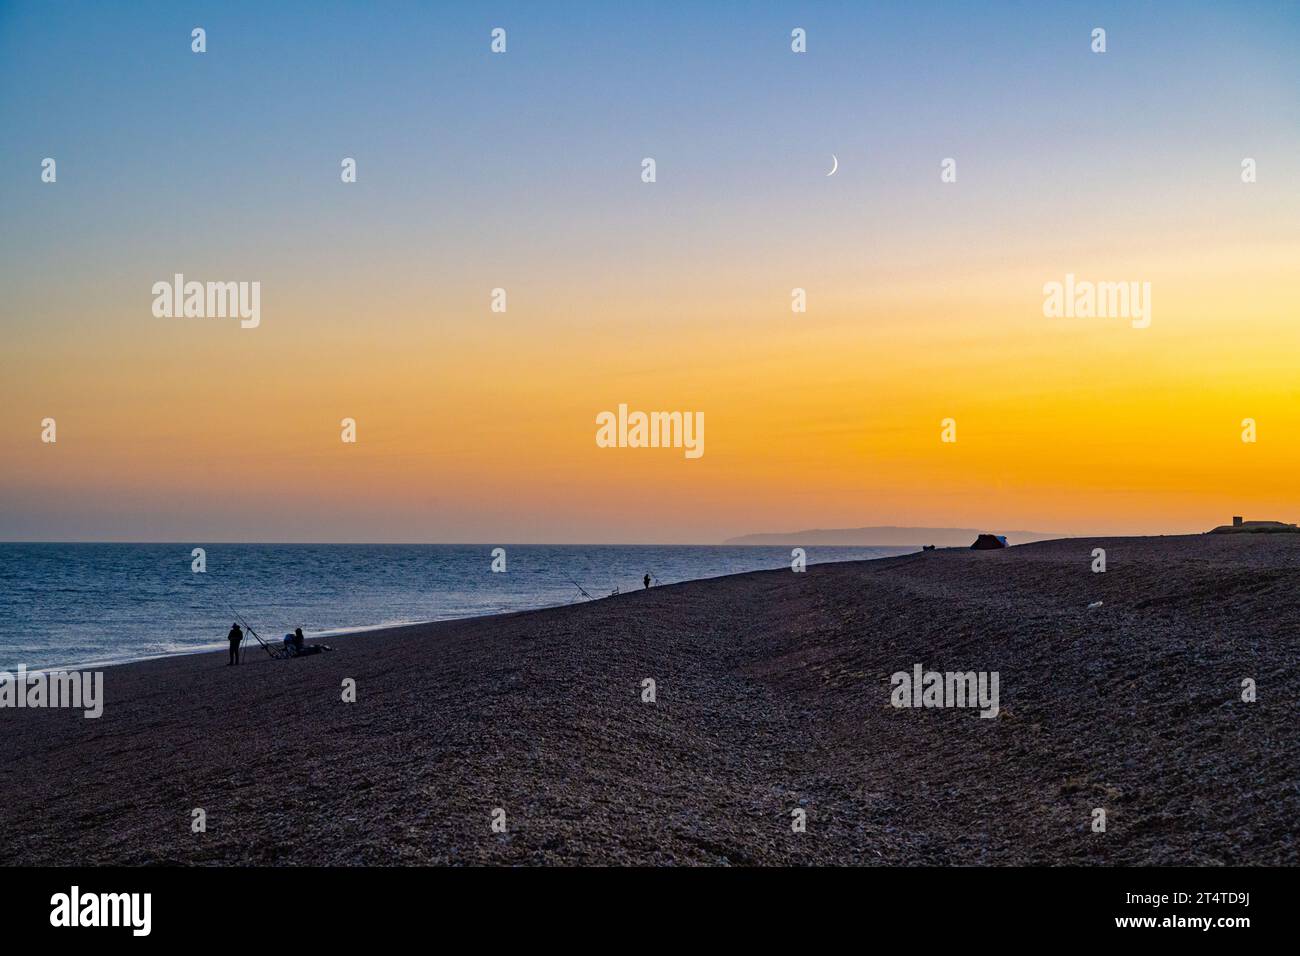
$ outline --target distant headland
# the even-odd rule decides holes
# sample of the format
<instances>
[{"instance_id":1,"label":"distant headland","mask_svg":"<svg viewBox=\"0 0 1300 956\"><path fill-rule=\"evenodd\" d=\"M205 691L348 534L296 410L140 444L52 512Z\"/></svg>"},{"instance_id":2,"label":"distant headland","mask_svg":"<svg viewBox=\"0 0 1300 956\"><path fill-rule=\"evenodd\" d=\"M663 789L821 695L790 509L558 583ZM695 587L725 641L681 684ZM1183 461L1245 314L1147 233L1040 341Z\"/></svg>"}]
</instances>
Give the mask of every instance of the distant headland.
<instances>
[{"instance_id":1,"label":"distant headland","mask_svg":"<svg viewBox=\"0 0 1300 956\"><path fill-rule=\"evenodd\" d=\"M968 547L979 534L996 531L1006 537L1008 544L1019 544L1068 537L1062 534L1020 530L1002 532L999 528L953 528L873 526L847 529L814 529L785 533L759 533L730 538L722 542L727 545L805 546L812 545L845 546L919 546L930 544L943 547Z\"/></svg>"},{"instance_id":2,"label":"distant headland","mask_svg":"<svg viewBox=\"0 0 1300 956\"><path fill-rule=\"evenodd\" d=\"M1231 525L1220 525L1207 533L1222 534L1261 533L1300 533L1300 529L1297 525L1273 520L1245 520L1240 516L1234 516Z\"/></svg>"}]
</instances>

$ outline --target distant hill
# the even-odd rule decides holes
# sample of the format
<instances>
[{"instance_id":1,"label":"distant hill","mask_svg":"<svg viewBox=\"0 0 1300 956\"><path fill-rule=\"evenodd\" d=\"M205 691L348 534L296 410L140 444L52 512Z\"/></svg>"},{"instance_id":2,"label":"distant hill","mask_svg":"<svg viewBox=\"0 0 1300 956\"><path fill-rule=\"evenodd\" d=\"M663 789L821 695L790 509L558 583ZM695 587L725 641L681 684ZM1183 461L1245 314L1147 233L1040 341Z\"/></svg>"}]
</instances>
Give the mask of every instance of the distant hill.
<instances>
[{"instance_id":1,"label":"distant hill","mask_svg":"<svg viewBox=\"0 0 1300 956\"><path fill-rule=\"evenodd\" d=\"M776 545L913 546L931 544L942 547L969 546L981 532L1005 535L1008 543L1012 545L1064 537L1060 534L1018 530L1005 531L996 527L978 529L880 526L848 529L815 529L786 533L757 533L726 539L725 545Z\"/></svg>"},{"instance_id":2,"label":"distant hill","mask_svg":"<svg viewBox=\"0 0 1300 956\"><path fill-rule=\"evenodd\" d=\"M1264 520L1241 521L1240 519L1234 519L1234 524L1219 526L1206 533L1215 534L1269 533L1300 533L1300 529L1297 525L1278 521Z\"/></svg>"}]
</instances>

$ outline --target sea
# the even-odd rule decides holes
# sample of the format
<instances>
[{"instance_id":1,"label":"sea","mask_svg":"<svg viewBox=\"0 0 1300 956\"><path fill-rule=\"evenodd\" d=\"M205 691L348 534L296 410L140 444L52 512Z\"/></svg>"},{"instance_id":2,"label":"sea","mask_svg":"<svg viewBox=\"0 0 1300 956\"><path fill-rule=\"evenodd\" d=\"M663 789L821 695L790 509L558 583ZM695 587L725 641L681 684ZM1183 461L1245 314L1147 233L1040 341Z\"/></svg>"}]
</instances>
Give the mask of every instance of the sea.
<instances>
[{"instance_id":1,"label":"sea","mask_svg":"<svg viewBox=\"0 0 1300 956\"><path fill-rule=\"evenodd\" d=\"M346 635L397 625L477 616L575 603L640 589L648 572L653 586L792 565L790 547L732 546L229 544L204 546L200 561L189 544L0 543L0 670L103 666L168 655L225 649L225 635L236 618L251 626L264 641L278 642L297 626L310 638ZM908 553L915 547L805 547L808 563L871 559ZM505 572L492 571L496 547L504 549Z\"/></svg>"}]
</instances>

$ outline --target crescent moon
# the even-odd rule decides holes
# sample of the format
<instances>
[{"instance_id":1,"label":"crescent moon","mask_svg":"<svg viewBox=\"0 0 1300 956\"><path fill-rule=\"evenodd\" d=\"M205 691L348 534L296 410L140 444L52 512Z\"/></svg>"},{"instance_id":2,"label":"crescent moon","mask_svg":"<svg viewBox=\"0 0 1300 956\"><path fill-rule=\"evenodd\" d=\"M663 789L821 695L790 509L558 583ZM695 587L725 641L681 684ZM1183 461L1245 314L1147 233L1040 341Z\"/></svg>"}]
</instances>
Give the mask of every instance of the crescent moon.
<instances>
[{"instance_id":1,"label":"crescent moon","mask_svg":"<svg viewBox=\"0 0 1300 956\"><path fill-rule=\"evenodd\" d=\"M826 175L827 177L831 176L835 174L838 168L838 160L834 153L832 154L833 163L833 167Z\"/></svg>"}]
</instances>

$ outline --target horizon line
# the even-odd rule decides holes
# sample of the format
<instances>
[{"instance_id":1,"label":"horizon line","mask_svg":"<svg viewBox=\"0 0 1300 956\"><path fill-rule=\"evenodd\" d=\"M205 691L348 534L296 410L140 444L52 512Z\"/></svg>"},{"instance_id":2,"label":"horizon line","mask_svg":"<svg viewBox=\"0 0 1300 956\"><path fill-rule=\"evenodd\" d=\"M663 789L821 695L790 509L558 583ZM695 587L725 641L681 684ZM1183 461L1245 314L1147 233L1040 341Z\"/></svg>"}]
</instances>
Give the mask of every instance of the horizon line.
<instances>
[{"instance_id":1,"label":"horizon line","mask_svg":"<svg viewBox=\"0 0 1300 956\"><path fill-rule=\"evenodd\" d=\"M171 545L197 547L236 545L247 546L319 546L434 547L680 547L696 548L725 547L747 548L784 547L783 543L765 544L757 543L695 542L514 542L500 540L480 541L343 541L289 540L281 541L217 540L199 544L200 539L171 540L81 539L62 539L44 540L0 538L0 545L137 545L144 546ZM1208 530L1198 531L1170 531L1147 533L1110 533L1064 534L1039 538L1025 544L1074 539L1172 537L1208 535ZM814 543L805 547L830 548L854 548L875 547L888 548L911 547L912 543L893 544L879 543L845 544ZM796 533L774 533L757 533L791 537ZM946 545L942 547L964 547L959 545ZM964 529L930 529L935 530L968 530ZM917 541L915 547L927 543Z\"/></svg>"}]
</instances>

